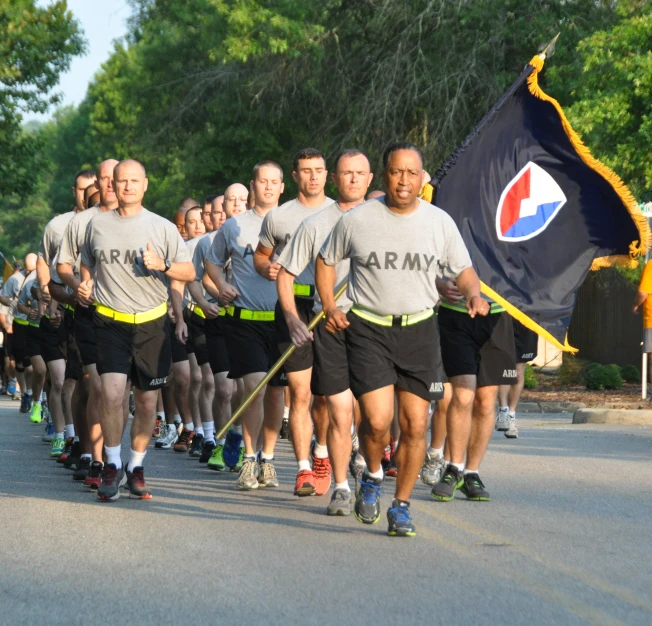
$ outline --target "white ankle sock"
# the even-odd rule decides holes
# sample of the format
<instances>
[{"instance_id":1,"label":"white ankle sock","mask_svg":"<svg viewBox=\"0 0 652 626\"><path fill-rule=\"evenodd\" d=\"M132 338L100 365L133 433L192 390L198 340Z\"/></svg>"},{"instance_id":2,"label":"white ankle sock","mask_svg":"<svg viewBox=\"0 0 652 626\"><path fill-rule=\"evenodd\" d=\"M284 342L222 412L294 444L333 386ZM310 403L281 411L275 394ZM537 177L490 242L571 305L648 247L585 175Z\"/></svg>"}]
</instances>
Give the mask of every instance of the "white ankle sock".
<instances>
[{"instance_id":1,"label":"white ankle sock","mask_svg":"<svg viewBox=\"0 0 652 626\"><path fill-rule=\"evenodd\" d=\"M298 467L299 471L305 471L305 470L309 471L312 469L309 460L298 461Z\"/></svg>"},{"instance_id":2,"label":"white ankle sock","mask_svg":"<svg viewBox=\"0 0 652 626\"><path fill-rule=\"evenodd\" d=\"M195 429L194 424L195 423L191 422L187 424L182 425L184 429L189 431L194 432Z\"/></svg>"},{"instance_id":3,"label":"white ankle sock","mask_svg":"<svg viewBox=\"0 0 652 626\"><path fill-rule=\"evenodd\" d=\"M199 427L195 427L195 434L198 435L204 436L204 431L203 426L197 426Z\"/></svg>"},{"instance_id":4,"label":"white ankle sock","mask_svg":"<svg viewBox=\"0 0 652 626\"><path fill-rule=\"evenodd\" d=\"M72 437L74 438L75 437L75 433L74 424L66 424L65 427L65 434L66 438Z\"/></svg>"},{"instance_id":5,"label":"white ankle sock","mask_svg":"<svg viewBox=\"0 0 652 626\"><path fill-rule=\"evenodd\" d=\"M57 439L63 439L65 433L63 432L55 432L54 436L56 440Z\"/></svg>"},{"instance_id":6,"label":"white ankle sock","mask_svg":"<svg viewBox=\"0 0 652 626\"><path fill-rule=\"evenodd\" d=\"M205 442L214 442L214 422L210 422L203 422L202 425L204 432Z\"/></svg>"},{"instance_id":7,"label":"white ankle sock","mask_svg":"<svg viewBox=\"0 0 652 626\"><path fill-rule=\"evenodd\" d=\"M107 459L107 464L114 464L118 470L122 467L121 454L121 445L110 447L105 445L104 447Z\"/></svg>"},{"instance_id":8,"label":"white ankle sock","mask_svg":"<svg viewBox=\"0 0 652 626\"><path fill-rule=\"evenodd\" d=\"M127 467L128 470L133 471L133 469L137 467L142 466L143 462L145 456L147 451L143 452L137 452L132 449L130 451L130 456L129 461Z\"/></svg>"},{"instance_id":9,"label":"white ankle sock","mask_svg":"<svg viewBox=\"0 0 652 626\"><path fill-rule=\"evenodd\" d=\"M271 461L274 459L274 455L272 454L267 454L262 451L260 453L260 457L262 460Z\"/></svg>"},{"instance_id":10,"label":"white ankle sock","mask_svg":"<svg viewBox=\"0 0 652 626\"><path fill-rule=\"evenodd\" d=\"M90 462L92 459L92 455L90 454L82 454L80 458L83 459L85 458L89 460Z\"/></svg>"},{"instance_id":11,"label":"white ankle sock","mask_svg":"<svg viewBox=\"0 0 652 626\"><path fill-rule=\"evenodd\" d=\"M224 438L218 439L216 441L216 445L220 445L224 446L226 441L227 440L223 437Z\"/></svg>"},{"instance_id":12,"label":"white ankle sock","mask_svg":"<svg viewBox=\"0 0 652 626\"><path fill-rule=\"evenodd\" d=\"M338 483L336 481L334 488L336 490L343 490L351 492L350 491L350 487L348 481L344 481L346 482Z\"/></svg>"},{"instance_id":13,"label":"white ankle sock","mask_svg":"<svg viewBox=\"0 0 652 626\"><path fill-rule=\"evenodd\" d=\"M375 472L370 472L368 468L368 466L366 472L366 473L369 477L382 480L384 477L384 473L381 465L379 470Z\"/></svg>"},{"instance_id":14,"label":"white ankle sock","mask_svg":"<svg viewBox=\"0 0 652 626\"><path fill-rule=\"evenodd\" d=\"M359 451L356 455L354 462L357 465L365 466L366 468L366 462L363 456L362 456Z\"/></svg>"},{"instance_id":15,"label":"white ankle sock","mask_svg":"<svg viewBox=\"0 0 652 626\"><path fill-rule=\"evenodd\" d=\"M326 445L322 445L317 443L315 443L313 453L316 458L325 459L323 458L328 458L328 449Z\"/></svg>"},{"instance_id":16,"label":"white ankle sock","mask_svg":"<svg viewBox=\"0 0 652 626\"><path fill-rule=\"evenodd\" d=\"M290 407L284 407L283 416L283 420L288 420L289 418Z\"/></svg>"},{"instance_id":17,"label":"white ankle sock","mask_svg":"<svg viewBox=\"0 0 652 626\"><path fill-rule=\"evenodd\" d=\"M460 473L463 473L465 468L464 465L464 463L452 463L451 461L450 465L454 466Z\"/></svg>"}]
</instances>

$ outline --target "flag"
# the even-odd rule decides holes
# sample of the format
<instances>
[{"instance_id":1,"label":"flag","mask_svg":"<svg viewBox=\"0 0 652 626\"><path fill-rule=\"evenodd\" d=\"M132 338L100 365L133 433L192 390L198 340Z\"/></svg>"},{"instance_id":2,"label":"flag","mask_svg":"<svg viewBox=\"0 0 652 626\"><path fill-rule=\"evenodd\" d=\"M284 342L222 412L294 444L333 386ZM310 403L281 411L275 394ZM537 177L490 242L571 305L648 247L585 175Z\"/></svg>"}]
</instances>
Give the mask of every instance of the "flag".
<instances>
[{"instance_id":1,"label":"flag","mask_svg":"<svg viewBox=\"0 0 652 626\"><path fill-rule=\"evenodd\" d=\"M2 257L4 262L3 281L3 285L4 285L9 277L13 274L14 270L12 266L2 254Z\"/></svg>"},{"instance_id":2,"label":"flag","mask_svg":"<svg viewBox=\"0 0 652 626\"><path fill-rule=\"evenodd\" d=\"M452 216L461 232L481 281L483 293L505 307L511 315L561 349L574 352L566 338L577 291L590 270L609 265L637 263L632 259L646 252L650 239L649 226L628 189L616 174L593 157L569 124L559 104L539 88L538 75L543 67L545 55L536 55L520 77L432 178L436 193L433 202Z\"/></svg>"}]
</instances>

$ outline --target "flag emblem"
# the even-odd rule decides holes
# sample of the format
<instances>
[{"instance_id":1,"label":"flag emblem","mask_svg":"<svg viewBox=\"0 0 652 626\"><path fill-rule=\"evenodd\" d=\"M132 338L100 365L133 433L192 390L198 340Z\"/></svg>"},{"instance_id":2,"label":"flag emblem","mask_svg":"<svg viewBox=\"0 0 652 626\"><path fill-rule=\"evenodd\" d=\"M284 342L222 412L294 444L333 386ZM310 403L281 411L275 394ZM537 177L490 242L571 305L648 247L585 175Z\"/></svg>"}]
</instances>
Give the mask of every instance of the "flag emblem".
<instances>
[{"instance_id":1,"label":"flag emblem","mask_svg":"<svg viewBox=\"0 0 652 626\"><path fill-rule=\"evenodd\" d=\"M551 175L538 165L529 161L520 171L506 186L500 197L496 218L497 235L499 240L510 242L529 240L544 231L567 201L565 194Z\"/></svg>"}]
</instances>

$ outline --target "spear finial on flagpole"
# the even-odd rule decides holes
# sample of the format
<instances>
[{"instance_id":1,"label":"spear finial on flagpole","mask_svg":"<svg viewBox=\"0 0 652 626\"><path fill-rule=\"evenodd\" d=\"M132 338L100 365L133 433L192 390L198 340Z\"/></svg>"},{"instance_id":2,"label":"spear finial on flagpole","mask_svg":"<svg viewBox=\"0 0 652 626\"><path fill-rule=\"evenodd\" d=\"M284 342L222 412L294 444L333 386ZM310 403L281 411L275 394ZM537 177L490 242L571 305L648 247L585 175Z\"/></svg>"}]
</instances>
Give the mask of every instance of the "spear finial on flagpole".
<instances>
[{"instance_id":1,"label":"spear finial on flagpole","mask_svg":"<svg viewBox=\"0 0 652 626\"><path fill-rule=\"evenodd\" d=\"M558 33L545 47L542 52L540 52L538 56L543 60L550 57L554 55L555 49L555 45L561 33Z\"/></svg>"}]
</instances>

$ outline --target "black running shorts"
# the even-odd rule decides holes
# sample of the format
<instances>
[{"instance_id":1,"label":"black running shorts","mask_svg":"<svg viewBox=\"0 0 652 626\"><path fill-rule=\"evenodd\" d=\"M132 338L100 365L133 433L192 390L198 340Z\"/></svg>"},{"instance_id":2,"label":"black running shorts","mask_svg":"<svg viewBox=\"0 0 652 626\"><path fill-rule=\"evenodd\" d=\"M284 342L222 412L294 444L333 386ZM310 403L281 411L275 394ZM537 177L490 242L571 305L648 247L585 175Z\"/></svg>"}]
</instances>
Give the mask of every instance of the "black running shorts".
<instances>
[{"instance_id":1,"label":"black running shorts","mask_svg":"<svg viewBox=\"0 0 652 626\"><path fill-rule=\"evenodd\" d=\"M13 352L13 332L8 334L5 330L4 335L4 340L3 345L5 352L5 356L9 357L10 359L14 359Z\"/></svg>"},{"instance_id":2,"label":"black running shorts","mask_svg":"<svg viewBox=\"0 0 652 626\"><path fill-rule=\"evenodd\" d=\"M311 344L306 344L300 348L297 348L293 353L286 361L283 368L286 373L302 371L309 369L313 366L313 349ZM280 303L277 301L275 308L275 324L278 336L278 347L282 354L292 343L290 337L289 330ZM314 316L313 310L314 304L314 299L294 297L299 319L300 318L307 326Z\"/></svg>"},{"instance_id":3,"label":"black running shorts","mask_svg":"<svg viewBox=\"0 0 652 626\"><path fill-rule=\"evenodd\" d=\"M230 365L228 377L232 379L236 379L252 373L267 373L280 357L277 340L276 325L272 322L243 320L225 315L225 336ZM270 386L283 386L287 384L286 376L280 371L270 381Z\"/></svg>"},{"instance_id":4,"label":"black running shorts","mask_svg":"<svg viewBox=\"0 0 652 626\"><path fill-rule=\"evenodd\" d=\"M40 323L40 352L42 357L46 363L53 361L65 359L60 342L60 337L61 333L60 328L55 328L48 317L42 316Z\"/></svg>"},{"instance_id":5,"label":"black running shorts","mask_svg":"<svg viewBox=\"0 0 652 626\"><path fill-rule=\"evenodd\" d=\"M129 375L136 388L145 391L156 390L164 386L170 373L172 364L170 333L170 321L167 314L151 321L139 324L117 322L94 311L97 345L97 369L99 374L118 373Z\"/></svg>"},{"instance_id":6,"label":"black running shorts","mask_svg":"<svg viewBox=\"0 0 652 626\"><path fill-rule=\"evenodd\" d=\"M176 324L171 322L170 323L170 342L172 363L179 363L189 360L187 348L187 344L185 345L176 337Z\"/></svg>"},{"instance_id":7,"label":"black running shorts","mask_svg":"<svg viewBox=\"0 0 652 626\"><path fill-rule=\"evenodd\" d=\"M74 340L77 347L82 364L85 366L94 365L97 361L97 345L95 336L94 315L94 307L84 307L77 303L74 314Z\"/></svg>"},{"instance_id":8,"label":"black running shorts","mask_svg":"<svg viewBox=\"0 0 652 626\"><path fill-rule=\"evenodd\" d=\"M445 378L439 347L439 335L435 316L409 326L383 326L363 320L353 312L348 312L347 317L350 324L345 333L346 350L349 368L350 387L355 397L391 385L395 385L428 401L434 401L443 398L443 385Z\"/></svg>"},{"instance_id":9,"label":"black running shorts","mask_svg":"<svg viewBox=\"0 0 652 626\"><path fill-rule=\"evenodd\" d=\"M61 341L63 342L66 361L65 380L69 379L80 380L83 375L81 357L74 339L74 311L67 308L64 311L64 318L61 327Z\"/></svg>"},{"instance_id":10,"label":"black running shorts","mask_svg":"<svg viewBox=\"0 0 652 626\"><path fill-rule=\"evenodd\" d=\"M438 316L439 327L441 338L441 352L446 373L449 378L462 375L472 375L477 377L477 387L516 383L514 336L511 316L504 312L471 318L467 313L439 306Z\"/></svg>"},{"instance_id":11,"label":"black running shorts","mask_svg":"<svg viewBox=\"0 0 652 626\"><path fill-rule=\"evenodd\" d=\"M313 329L313 356L314 362L311 379L311 391L312 395L327 396L339 394L349 389L349 370L346 349L345 332L332 333L326 330L323 320Z\"/></svg>"},{"instance_id":12,"label":"black running shorts","mask_svg":"<svg viewBox=\"0 0 652 626\"><path fill-rule=\"evenodd\" d=\"M27 355L26 350L27 331L28 325L20 324L14 319L13 324L13 337L12 348L15 360L16 370L20 372L24 371L26 367L29 367L30 361Z\"/></svg>"},{"instance_id":13,"label":"black running shorts","mask_svg":"<svg viewBox=\"0 0 652 626\"><path fill-rule=\"evenodd\" d=\"M32 357L41 355L40 327L34 326L30 324L30 325L26 327L26 349L25 347L26 356L31 359Z\"/></svg>"},{"instance_id":14,"label":"black running shorts","mask_svg":"<svg viewBox=\"0 0 652 626\"><path fill-rule=\"evenodd\" d=\"M206 320L195 313L186 309L188 316L187 323L190 340L192 344L197 362L200 367L209 362L209 355L206 335L205 324Z\"/></svg>"},{"instance_id":15,"label":"black running shorts","mask_svg":"<svg viewBox=\"0 0 652 626\"><path fill-rule=\"evenodd\" d=\"M537 355L538 345L538 335L533 331L529 329L516 319L512 319L514 330L514 335L516 355L516 363L527 363L535 359Z\"/></svg>"},{"instance_id":16,"label":"black running shorts","mask_svg":"<svg viewBox=\"0 0 652 626\"><path fill-rule=\"evenodd\" d=\"M183 319L187 326L188 336L187 343L183 346L187 354L194 354L195 350L192 336L190 330L191 316L191 312L187 308L183 310Z\"/></svg>"},{"instance_id":17,"label":"black running shorts","mask_svg":"<svg viewBox=\"0 0 652 626\"><path fill-rule=\"evenodd\" d=\"M224 372L229 372L230 366L225 336L226 320L226 316L219 316L212 319L206 318L205 329L209 362L212 371L214 375Z\"/></svg>"}]
</instances>

